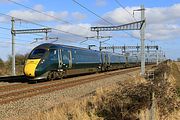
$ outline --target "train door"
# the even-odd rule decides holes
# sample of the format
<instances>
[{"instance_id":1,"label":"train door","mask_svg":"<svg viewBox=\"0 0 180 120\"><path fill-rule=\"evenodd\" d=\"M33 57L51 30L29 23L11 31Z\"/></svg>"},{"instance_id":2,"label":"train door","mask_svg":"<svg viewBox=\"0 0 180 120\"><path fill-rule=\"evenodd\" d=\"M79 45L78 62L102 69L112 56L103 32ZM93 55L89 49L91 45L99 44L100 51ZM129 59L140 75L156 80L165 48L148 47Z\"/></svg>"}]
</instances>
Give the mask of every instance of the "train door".
<instances>
[{"instance_id":1,"label":"train door","mask_svg":"<svg viewBox=\"0 0 180 120\"><path fill-rule=\"evenodd\" d=\"M65 69L72 68L72 52L70 50L62 49L62 53L61 51L62 55L63 68Z\"/></svg>"},{"instance_id":2,"label":"train door","mask_svg":"<svg viewBox=\"0 0 180 120\"><path fill-rule=\"evenodd\" d=\"M107 67L107 61L108 63L107 58L107 54L106 53L102 53L102 71L105 71Z\"/></svg>"},{"instance_id":3,"label":"train door","mask_svg":"<svg viewBox=\"0 0 180 120\"><path fill-rule=\"evenodd\" d=\"M104 63L106 66L110 65L110 55L108 53L104 53L104 54L103 58L104 56L103 60L104 58Z\"/></svg>"},{"instance_id":4,"label":"train door","mask_svg":"<svg viewBox=\"0 0 180 120\"><path fill-rule=\"evenodd\" d=\"M104 61L105 66L106 66L108 62L107 56L106 52L104 55L104 59L105 63Z\"/></svg>"},{"instance_id":5,"label":"train door","mask_svg":"<svg viewBox=\"0 0 180 120\"><path fill-rule=\"evenodd\" d=\"M102 59L102 65L105 65L105 61L106 63L105 58L105 54L103 53L101 53Z\"/></svg>"},{"instance_id":6,"label":"train door","mask_svg":"<svg viewBox=\"0 0 180 120\"><path fill-rule=\"evenodd\" d=\"M72 53L69 49L68 53L69 51L69 68L72 68Z\"/></svg>"},{"instance_id":7,"label":"train door","mask_svg":"<svg viewBox=\"0 0 180 120\"><path fill-rule=\"evenodd\" d=\"M105 69L108 70L110 66L110 57L108 53L106 53L105 56Z\"/></svg>"},{"instance_id":8,"label":"train door","mask_svg":"<svg viewBox=\"0 0 180 120\"><path fill-rule=\"evenodd\" d=\"M59 67L57 68L62 68L63 63L62 58L62 49L59 49L58 52L58 59Z\"/></svg>"},{"instance_id":9,"label":"train door","mask_svg":"<svg viewBox=\"0 0 180 120\"><path fill-rule=\"evenodd\" d=\"M110 56L111 55L107 54L107 59L108 61L107 63L110 67Z\"/></svg>"}]
</instances>

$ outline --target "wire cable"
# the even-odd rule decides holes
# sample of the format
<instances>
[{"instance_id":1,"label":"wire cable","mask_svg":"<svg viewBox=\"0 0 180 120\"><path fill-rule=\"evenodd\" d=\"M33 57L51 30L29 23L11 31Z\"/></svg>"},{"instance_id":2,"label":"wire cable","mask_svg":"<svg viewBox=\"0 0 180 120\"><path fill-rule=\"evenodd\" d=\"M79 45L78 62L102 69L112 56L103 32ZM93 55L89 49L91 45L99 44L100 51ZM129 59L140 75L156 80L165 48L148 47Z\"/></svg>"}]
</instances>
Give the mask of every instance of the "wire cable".
<instances>
[{"instance_id":1,"label":"wire cable","mask_svg":"<svg viewBox=\"0 0 180 120\"><path fill-rule=\"evenodd\" d=\"M111 25L115 25L114 24L101 17L101 16L92 11L77 1L75 0L71 0L74 2L89 12L93 14L107 23ZM123 32L132 37L136 39L140 39L132 35L127 32L123 31Z\"/></svg>"},{"instance_id":2,"label":"wire cable","mask_svg":"<svg viewBox=\"0 0 180 120\"><path fill-rule=\"evenodd\" d=\"M0 27L0 29L9 30L7 31L11 30L10 31L12 30L10 28ZM44 35L43 35L32 33L34 35L44 37ZM4 33L3 34L4 36ZM6 33L6 35L7 35L7 34Z\"/></svg>"},{"instance_id":3,"label":"wire cable","mask_svg":"<svg viewBox=\"0 0 180 120\"><path fill-rule=\"evenodd\" d=\"M135 22L137 21L133 15L121 4L118 0L113 0L121 7L132 17Z\"/></svg>"},{"instance_id":4,"label":"wire cable","mask_svg":"<svg viewBox=\"0 0 180 120\"><path fill-rule=\"evenodd\" d=\"M7 16L11 18L14 17L15 19L22 20L22 21L30 23L41 27L49 28L51 27L44 25L34 22L28 20L22 19L9 15L2 13L0 13L2 15ZM75 36L84 38L84 36L81 36L81 35L69 32L58 29L54 28L50 28L52 29L56 31L62 32L65 33L70 34Z\"/></svg>"},{"instance_id":5,"label":"wire cable","mask_svg":"<svg viewBox=\"0 0 180 120\"><path fill-rule=\"evenodd\" d=\"M59 21L63 22L64 23L68 23L69 25L70 22L63 20L51 15L45 13L34 9L30 7L24 5L12 0L8 0L8 1L20 6L22 6L26 8L36 12L44 15L58 20Z\"/></svg>"},{"instance_id":6,"label":"wire cable","mask_svg":"<svg viewBox=\"0 0 180 120\"><path fill-rule=\"evenodd\" d=\"M93 14L107 23L112 25L114 24L110 22L103 18L99 15L89 9L77 1L75 0L71 0L80 6L88 11Z\"/></svg>"},{"instance_id":7,"label":"wire cable","mask_svg":"<svg viewBox=\"0 0 180 120\"><path fill-rule=\"evenodd\" d=\"M8 37L0 37L1 39L5 39L10 40L12 39ZM15 39L18 40L22 41L22 39ZM25 42L29 42L31 41L27 41ZM23 44L26 45L28 44ZM10 43L12 43L11 41Z\"/></svg>"},{"instance_id":8,"label":"wire cable","mask_svg":"<svg viewBox=\"0 0 180 120\"><path fill-rule=\"evenodd\" d=\"M33 11L44 15L52 18L57 20L58 21L68 24L72 24L72 25L74 24L70 22L56 17L52 15L50 15L46 13L39 11L30 7L24 5L13 0L8 0L8 1L20 6L24 7L25 8L29 9ZM88 30L88 29L82 26L79 26L82 28Z\"/></svg>"},{"instance_id":9,"label":"wire cable","mask_svg":"<svg viewBox=\"0 0 180 120\"><path fill-rule=\"evenodd\" d=\"M3 27L0 27L0 29L8 30L12 30L11 29Z\"/></svg>"}]
</instances>

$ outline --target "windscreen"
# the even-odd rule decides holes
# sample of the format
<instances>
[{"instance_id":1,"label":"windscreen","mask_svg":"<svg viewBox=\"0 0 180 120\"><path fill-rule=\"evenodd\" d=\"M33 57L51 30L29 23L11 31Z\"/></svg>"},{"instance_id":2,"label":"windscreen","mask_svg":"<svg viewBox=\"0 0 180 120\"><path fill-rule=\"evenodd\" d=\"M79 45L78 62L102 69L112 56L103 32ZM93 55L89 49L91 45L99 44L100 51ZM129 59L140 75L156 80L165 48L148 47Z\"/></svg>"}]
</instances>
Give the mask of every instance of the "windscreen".
<instances>
[{"instance_id":1,"label":"windscreen","mask_svg":"<svg viewBox=\"0 0 180 120\"><path fill-rule=\"evenodd\" d=\"M38 59L44 56L47 50L43 49L36 49L32 51L28 58L31 59Z\"/></svg>"}]
</instances>

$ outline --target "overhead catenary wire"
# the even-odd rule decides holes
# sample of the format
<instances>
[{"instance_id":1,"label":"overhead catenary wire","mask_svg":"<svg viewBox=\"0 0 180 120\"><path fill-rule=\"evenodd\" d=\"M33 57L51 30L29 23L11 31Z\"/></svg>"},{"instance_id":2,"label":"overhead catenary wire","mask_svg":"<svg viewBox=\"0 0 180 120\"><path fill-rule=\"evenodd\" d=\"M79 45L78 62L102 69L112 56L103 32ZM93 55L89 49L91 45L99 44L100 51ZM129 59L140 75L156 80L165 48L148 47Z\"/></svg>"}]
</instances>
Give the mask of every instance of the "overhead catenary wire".
<instances>
[{"instance_id":1,"label":"overhead catenary wire","mask_svg":"<svg viewBox=\"0 0 180 120\"><path fill-rule=\"evenodd\" d=\"M15 25L21 28L22 29L31 29L28 27L22 27L22 23L21 25ZM40 34L34 33L30 33L37 36L43 37L45 36Z\"/></svg>"},{"instance_id":2,"label":"overhead catenary wire","mask_svg":"<svg viewBox=\"0 0 180 120\"><path fill-rule=\"evenodd\" d=\"M4 29L10 31L8 30L12 30L10 28L0 27L0 29ZM0 38L5 39L9 39L11 38L1 37ZM4 33L1 35L10 35L5 33ZM18 39L16 40L21 40L22 42L22 39Z\"/></svg>"},{"instance_id":3,"label":"overhead catenary wire","mask_svg":"<svg viewBox=\"0 0 180 120\"><path fill-rule=\"evenodd\" d=\"M134 21L137 21L135 17L122 5L118 0L113 0L121 7L132 17Z\"/></svg>"},{"instance_id":4,"label":"overhead catenary wire","mask_svg":"<svg viewBox=\"0 0 180 120\"><path fill-rule=\"evenodd\" d=\"M0 43L7 43L9 46L9 43L13 43L10 41L0 41ZM10 39L12 38L4 37L0 37L0 39L12 40ZM23 46L26 45L28 44L17 42L14 44L23 45ZM30 44L29 43L29 45L30 45Z\"/></svg>"},{"instance_id":5,"label":"overhead catenary wire","mask_svg":"<svg viewBox=\"0 0 180 120\"><path fill-rule=\"evenodd\" d=\"M16 36L16 40L23 41L25 40L22 39L18 39L23 37L17 36ZM0 35L2 35L5 36L3 35L10 36L10 34L4 33L0 33ZM33 35L39 36L39 34L34 34L33 32ZM27 41L26 39L26 42L33 42L28 40L29 41ZM44 37L44 35L41 35L41 37ZM34 37L32 36L30 37L34 39ZM0 38L4 38L2 37L0 37Z\"/></svg>"},{"instance_id":6,"label":"overhead catenary wire","mask_svg":"<svg viewBox=\"0 0 180 120\"><path fill-rule=\"evenodd\" d=\"M3 30L11 31L11 29L10 28L2 27L0 25L0 29L5 29ZM44 35L43 35L32 33L32 34L37 36L44 37ZM11 34L3 33L1 34L0 35L9 35ZM9 39L11 38L0 37L1 38L5 39L3 38L8 39ZM16 40L24 41L21 39L17 39L16 37ZM33 42L31 41L26 41L29 42Z\"/></svg>"},{"instance_id":7,"label":"overhead catenary wire","mask_svg":"<svg viewBox=\"0 0 180 120\"><path fill-rule=\"evenodd\" d=\"M0 27L0 29L8 30L12 30L10 28L2 27Z\"/></svg>"},{"instance_id":8,"label":"overhead catenary wire","mask_svg":"<svg viewBox=\"0 0 180 120\"><path fill-rule=\"evenodd\" d=\"M58 20L64 23L70 23L67 21L63 20L51 15L45 13L32 8L24 5L15 1L11 0L8 0L8 1L18 5L21 6L25 7L26 8L36 12L44 15Z\"/></svg>"},{"instance_id":9,"label":"overhead catenary wire","mask_svg":"<svg viewBox=\"0 0 180 120\"><path fill-rule=\"evenodd\" d=\"M50 28L49 26L43 25L32 21L19 18L18 18L14 16L9 15L2 13L0 13L2 15L7 16L11 18L14 17L15 19L22 20L22 21L30 23L38 26L46 28ZM50 29L54 29L53 30L65 33L70 34L75 36L84 38L86 36L82 36L78 34L72 33L67 31L59 30L61 29L52 28Z\"/></svg>"},{"instance_id":10,"label":"overhead catenary wire","mask_svg":"<svg viewBox=\"0 0 180 120\"><path fill-rule=\"evenodd\" d=\"M9 28L1 27L0 25L0 29L4 29L10 31L8 30L12 30ZM43 37L45 36L43 35L32 33L32 34L38 36ZM1 33L0 35L9 35L7 36L11 35L6 33ZM9 40L11 38L1 37L0 38L4 39L8 39ZM24 41L21 39L17 39L15 40ZM25 41L27 42L31 42L31 43L35 41ZM18 36L17 35L17 37L18 37ZM46 38L44 38L44 39L45 39ZM62 39L61 38L61 40L62 40ZM66 38L66 40L67 40L67 39ZM75 39L74 38L74 40L75 40Z\"/></svg>"},{"instance_id":11,"label":"overhead catenary wire","mask_svg":"<svg viewBox=\"0 0 180 120\"><path fill-rule=\"evenodd\" d=\"M2 39L6 39L11 40L11 38L7 37L0 37ZM24 41L21 39L17 39L15 40ZM29 42L31 41L26 41Z\"/></svg>"},{"instance_id":12,"label":"overhead catenary wire","mask_svg":"<svg viewBox=\"0 0 180 120\"><path fill-rule=\"evenodd\" d=\"M12 38L4 37L0 37L2 39L6 39L10 40ZM33 32L33 36L34 35L45 37L43 35L35 34ZM11 34L3 33L1 34L0 35L8 35L9 36ZM4 29L10 31L8 30L12 30L10 28L6 28L2 27ZM34 41L29 41L26 40L26 42L30 42L30 44L33 42L34 44ZM63 39L66 40L66 41L70 41L72 40L67 39ZM15 40L24 41L21 39L17 39ZM62 38L59 40L58 38L57 42L58 41L62 40L63 40ZM73 41L75 40L74 38ZM0 28L1 30L1 26ZM17 35L17 37L18 37L18 36ZM71 37L71 39L72 39L72 38ZM25 45L25 44L24 43L24 45Z\"/></svg>"},{"instance_id":13,"label":"overhead catenary wire","mask_svg":"<svg viewBox=\"0 0 180 120\"><path fill-rule=\"evenodd\" d=\"M105 19L91 10L86 7L77 1L75 0L71 0L80 6L85 9L89 12L93 14L107 23L111 25L112 25L114 24L110 22Z\"/></svg>"},{"instance_id":14,"label":"overhead catenary wire","mask_svg":"<svg viewBox=\"0 0 180 120\"><path fill-rule=\"evenodd\" d=\"M10 31L8 30L12 31L11 30L10 28L2 27L0 25L0 29L6 30ZM44 37L44 35L43 35L32 33L34 35ZM3 34L4 36L4 33ZM6 35L7 35L7 34L6 33Z\"/></svg>"},{"instance_id":15,"label":"overhead catenary wire","mask_svg":"<svg viewBox=\"0 0 180 120\"><path fill-rule=\"evenodd\" d=\"M89 9L83 5L79 2L75 0L71 0L74 2L79 5L79 6L83 8L89 12L93 14L104 21L105 22L111 25L115 25L114 24L105 19L99 15ZM127 32L123 31L123 32L132 37L136 39L140 39L132 35Z\"/></svg>"},{"instance_id":16,"label":"overhead catenary wire","mask_svg":"<svg viewBox=\"0 0 180 120\"><path fill-rule=\"evenodd\" d=\"M62 22L66 24L70 24L73 25L73 23L62 19L60 18L58 18L52 15L50 15L46 13L32 8L22 4L13 0L7 0L10 2L23 7L33 11L41 14L52 18L58 21ZM84 29L89 30L89 29L84 27L80 25L79 26Z\"/></svg>"}]
</instances>

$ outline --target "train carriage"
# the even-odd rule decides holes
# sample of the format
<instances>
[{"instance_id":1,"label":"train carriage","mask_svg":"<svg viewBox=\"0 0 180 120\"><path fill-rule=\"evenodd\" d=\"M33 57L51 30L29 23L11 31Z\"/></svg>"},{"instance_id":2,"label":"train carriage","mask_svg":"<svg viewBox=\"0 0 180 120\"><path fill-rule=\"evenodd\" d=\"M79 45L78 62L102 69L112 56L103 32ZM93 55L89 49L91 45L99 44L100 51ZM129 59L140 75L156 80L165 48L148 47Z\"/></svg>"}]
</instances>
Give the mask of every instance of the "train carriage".
<instances>
[{"instance_id":1,"label":"train carriage","mask_svg":"<svg viewBox=\"0 0 180 120\"><path fill-rule=\"evenodd\" d=\"M24 67L24 73L28 78L37 79L41 79L45 78L50 79L54 79L65 76L70 75L88 73L94 72L98 71L96 70L101 67L101 63L100 54L98 51L85 49L76 47L62 45L52 44L42 44L32 50L26 61L26 63Z\"/></svg>"},{"instance_id":2,"label":"train carriage","mask_svg":"<svg viewBox=\"0 0 180 120\"><path fill-rule=\"evenodd\" d=\"M74 75L88 73L92 73L102 71L112 70L122 68L126 66L126 60L124 56L122 55L117 54L108 52L102 52L94 50L90 50L88 49L70 46L54 44L46 43L47 44L42 44L33 49L31 53L29 55L26 61L24 68L24 73L27 78L35 80L42 79L46 79L53 80L58 78L62 78L69 75Z\"/></svg>"}]
</instances>

